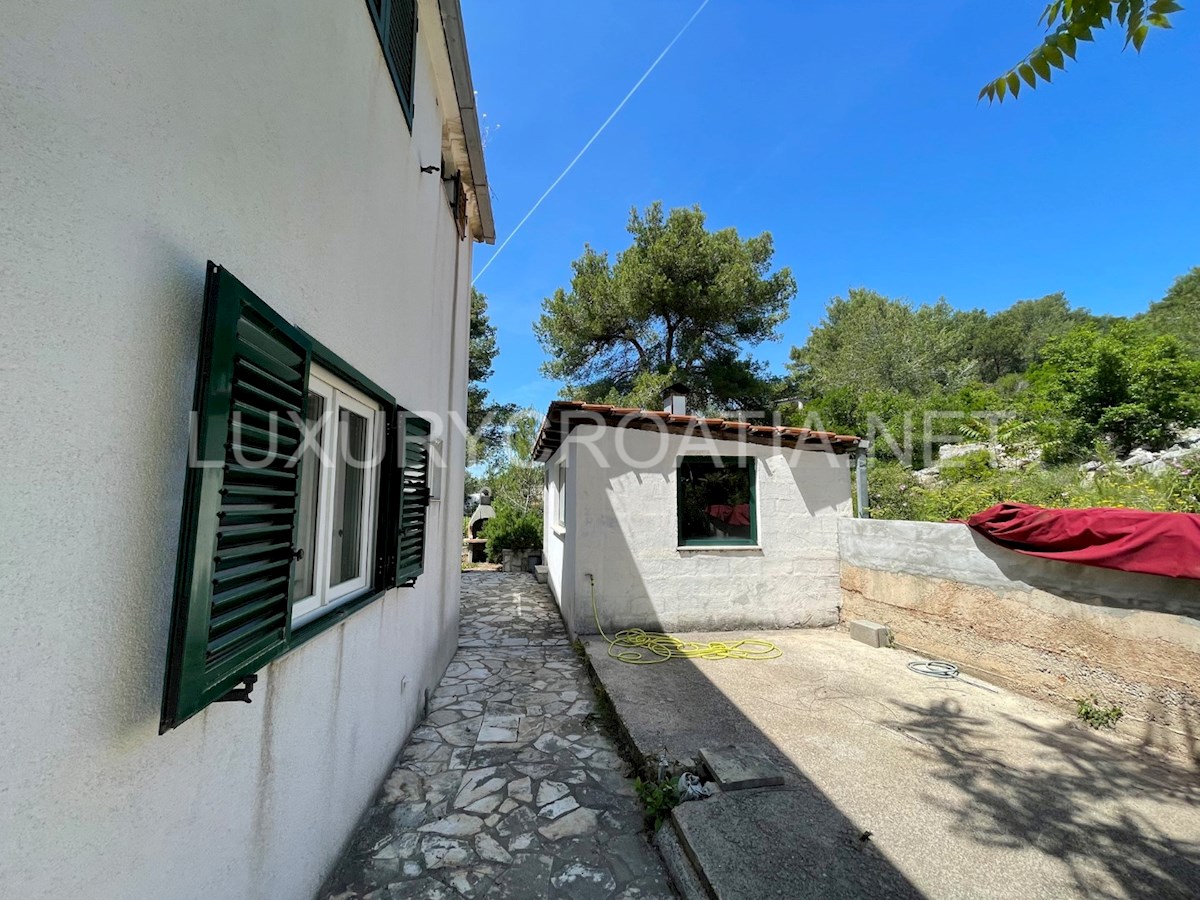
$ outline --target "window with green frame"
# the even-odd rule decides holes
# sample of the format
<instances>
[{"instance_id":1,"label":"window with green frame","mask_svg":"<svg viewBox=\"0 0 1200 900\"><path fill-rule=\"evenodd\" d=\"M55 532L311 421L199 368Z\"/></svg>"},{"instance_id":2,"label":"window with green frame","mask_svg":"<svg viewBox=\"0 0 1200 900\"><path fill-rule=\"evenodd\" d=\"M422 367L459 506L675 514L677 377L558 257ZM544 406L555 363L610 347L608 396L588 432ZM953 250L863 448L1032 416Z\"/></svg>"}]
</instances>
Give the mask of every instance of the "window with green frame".
<instances>
[{"instance_id":1,"label":"window with green frame","mask_svg":"<svg viewBox=\"0 0 1200 900\"><path fill-rule=\"evenodd\" d=\"M413 93L414 85L416 36L418 27L417 0L367 0L368 9L379 39L383 55L405 116L410 128L413 120Z\"/></svg>"},{"instance_id":2,"label":"window with green frame","mask_svg":"<svg viewBox=\"0 0 1200 900\"><path fill-rule=\"evenodd\" d=\"M187 468L160 731L175 727L216 700L248 700L257 670L381 596L391 587L413 584L423 570L429 490L429 422L397 406L393 397L326 347L284 319L224 269L209 262L194 402L195 426Z\"/></svg>"},{"instance_id":3,"label":"window with green frame","mask_svg":"<svg viewBox=\"0 0 1200 900\"><path fill-rule=\"evenodd\" d=\"M678 545L685 547L756 545L757 539L757 525L755 467L753 457L680 457L676 471L677 493Z\"/></svg>"}]
</instances>

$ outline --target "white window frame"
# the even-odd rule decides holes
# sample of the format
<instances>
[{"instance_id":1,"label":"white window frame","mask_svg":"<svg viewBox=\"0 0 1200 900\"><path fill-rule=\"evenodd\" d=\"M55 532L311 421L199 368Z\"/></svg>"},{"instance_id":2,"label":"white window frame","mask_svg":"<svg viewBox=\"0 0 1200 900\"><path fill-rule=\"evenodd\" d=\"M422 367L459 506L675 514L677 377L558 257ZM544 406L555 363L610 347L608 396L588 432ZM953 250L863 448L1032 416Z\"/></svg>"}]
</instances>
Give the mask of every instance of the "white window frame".
<instances>
[{"instance_id":1,"label":"white window frame","mask_svg":"<svg viewBox=\"0 0 1200 900\"><path fill-rule=\"evenodd\" d=\"M359 593L371 583L377 520L378 489L385 425L384 413L379 403L329 371L313 364L310 370L308 390L325 398L319 455L321 472L318 482L314 571L313 578L314 592L307 597L294 600L291 606L292 628L297 628L333 610ZM358 577L330 585L337 457L340 411L344 409L364 417L368 423L368 446L375 462L364 481L364 494L360 525L361 543Z\"/></svg>"},{"instance_id":2,"label":"white window frame","mask_svg":"<svg viewBox=\"0 0 1200 900\"><path fill-rule=\"evenodd\" d=\"M433 502L442 500L444 473L443 459L444 451L444 443L442 437L431 437L428 443L428 474L430 501Z\"/></svg>"},{"instance_id":3,"label":"white window frame","mask_svg":"<svg viewBox=\"0 0 1200 900\"><path fill-rule=\"evenodd\" d=\"M564 460L556 465L554 474L555 518L555 527L560 530L565 530L566 478L566 464Z\"/></svg>"}]
</instances>

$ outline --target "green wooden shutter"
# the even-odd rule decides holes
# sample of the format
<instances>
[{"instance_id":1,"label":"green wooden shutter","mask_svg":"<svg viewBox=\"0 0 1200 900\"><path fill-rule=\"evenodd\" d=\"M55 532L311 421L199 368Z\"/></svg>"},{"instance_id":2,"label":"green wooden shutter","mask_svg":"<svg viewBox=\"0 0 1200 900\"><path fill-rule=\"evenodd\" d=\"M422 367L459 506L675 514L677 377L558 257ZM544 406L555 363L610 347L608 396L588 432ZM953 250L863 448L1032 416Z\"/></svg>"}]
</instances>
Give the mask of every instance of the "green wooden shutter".
<instances>
[{"instance_id":1,"label":"green wooden shutter","mask_svg":"<svg viewBox=\"0 0 1200 900\"><path fill-rule=\"evenodd\" d=\"M196 431L186 481L161 730L172 728L228 692L287 648L289 629L289 590L297 514L298 464L292 464L302 436L298 421L304 407L312 343L225 270L210 262L206 281L204 319L195 393Z\"/></svg>"},{"instance_id":2,"label":"green wooden shutter","mask_svg":"<svg viewBox=\"0 0 1200 900\"><path fill-rule=\"evenodd\" d=\"M383 55L407 121L411 127L414 101L415 49L418 21L416 0L366 0L383 51Z\"/></svg>"},{"instance_id":3,"label":"green wooden shutter","mask_svg":"<svg viewBox=\"0 0 1200 900\"><path fill-rule=\"evenodd\" d=\"M413 88L415 65L415 46L417 22L416 13L416 0L390 0L390 8L388 12L388 31L387 44L397 88L406 116L411 124L413 105Z\"/></svg>"},{"instance_id":4,"label":"green wooden shutter","mask_svg":"<svg viewBox=\"0 0 1200 900\"><path fill-rule=\"evenodd\" d=\"M430 495L429 480L429 450L430 424L422 418L406 411L400 411L398 421L400 438L398 452L399 483L400 487L398 509L399 514L396 563L396 584L410 586L423 571L427 514Z\"/></svg>"}]
</instances>

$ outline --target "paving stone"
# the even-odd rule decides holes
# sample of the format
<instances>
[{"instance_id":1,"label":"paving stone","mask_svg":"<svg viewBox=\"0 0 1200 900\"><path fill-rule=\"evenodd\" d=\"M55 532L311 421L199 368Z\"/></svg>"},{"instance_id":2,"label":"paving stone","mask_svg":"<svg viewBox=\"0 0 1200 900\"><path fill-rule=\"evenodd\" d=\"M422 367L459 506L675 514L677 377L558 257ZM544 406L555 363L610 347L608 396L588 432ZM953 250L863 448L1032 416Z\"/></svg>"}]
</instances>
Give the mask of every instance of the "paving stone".
<instances>
[{"instance_id":1,"label":"paving stone","mask_svg":"<svg viewBox=\"0 0 1200 900\"><path fill-rule=\"evenodd\" d=\"M424 802L404 804L393 810L391 814L392 825L401 830L414 827L420 824L427 818L430 803Z\"/></svg>"},{"instance_id":2,"label":"paving stone","mask_svg":"<svg viewBox=\"0 0 1200 900\"><path fill-rule=\"evenodd\" d=\"M472 852L468 846L461 841L439 836L432 836L424 841L421 847L426 868L431 869L460 866L467 862L472 856Z\"/></svg>"},{"instance_id":3,"label":"paving stone","mask_svg":"<svg viewBox=\"0 0 1200 900\"><path fill-rule=\"evenodd\" d=\"M456 796L454 802L455 808L462 808L499 790L506 785L505 779L498 777L489 777L496 769L491 766L484 774L473 777L468 774Z\"/></svg>"},{"instance_id":4,"label":"paving stone","mask_svg":"<svg viewBox=\"0 0 1200 900\"><path fill-rule=\"evenodd\" d=\"M486 834L478 834L475 839L475 845L476 851L480 858L494 862L507 864L512 862L512 855L492 837Z\"/></svg>"},{"instance_id":5,"label":"paving stone","mask_svg":"<svg viewBox=\"0 0 1200 900\"><path fill-rule=\"evenodd\" d=\"M527 807L521 806L503 818L494 830L499 837L509 837L515 834L534 830L536 826L536 814Z\"/></svg>"},{"instance_id":6,"label":"paving stone","mask_svg":"<svg viewBox=\"0 0 1200 900\"><path fill-rule=\"evenodd\" d=\"M473 835L479 832L483 826L483 822L479 817L462 814L453 814L445 818L419 827L418 831L425 833L431 833L446 836L466 836Z\"/></svg>"},{"instance_id":7,"label":"paving stone","mask_svg":"<svg viewBox=\"0 0 1200 900\"><path fill-rule=\"evenodd\" d=\"M514 743L517 739L521 716L515 715L501 715L493 716L485 714L477 739L479 743Z\"/></svg>"},{"instance_id":8,"label":"paving stone","mask_svg":"<svg viewBox=\"0 0 1200 900\"><path fill-rule=\"evenodd\" d=\"M539 786L537 794L537 804L541 806L555 801L569 793L569 789L564 783L546 780L542 782Z\"/></svg>"},{"instance_id":9,"label":"paving stone","mask_svg":"<svg viewBox=\"0 0 1200 900\"><path fill-rule=\"evenodd\" d=\"M417 853L419 848L421 835L413 830L400 835L394 843L400 858L404 859L408 859L412 857Z\"/></svg>"},{"instance_id":10,"label":"paving stone","mask_svg":"<svg viewBox=\"0 0 1200 900\"><path fill-rule=\"evenodd\" d=\"M525 802L533 802L533 797L531 787L531 778L526 776L509 783L507 791L510 798L516 801Z\"/></svg>"},{"instance_id":11,"label":"paving stone","mask_svg":"<svg viewBox=\"0 0 1200 900\"><path fill-rule=\"evenodd\" d=\"M538 828L538 832L548 840L554 841L590 833L595 830L597 819L597 812L591 809L579 808L545 825Z\"/></svg>"},{"instance_id":12,"label":"paving stone","mask_svg":"<svg viewBox=\"0 0 1200 900\"><path fill-rule=\"evenodd\" d=\"M566 796L544 806L539 809L539 816L543 818L556 819L560 816L566 813L579 808L579 804L574 797Z\"/></svg>"},{"instance_id":13,"label":"paving stone","mask_svg":"<svg viewBox=\"0 0 1200 900\"><path fill-rule=\"evenodd\" d=\"M579 862L569 862L551 878L551 884L572 900L605 900L616 887L616 881L606 869L589 866Z\"/></svg>"},{"instance_id":14,"label":"paving stone","mask_svg":"<svg viewBox=\"0 0 1200 900\"><path fill-rule=\"evenodd\" d=\"M459 650L432 695L428 717L418 724L345 855L318 900L397 900L403 898L487 897L503 900L543 897L655 900L673 896L660 859L640 833L642 814L624 764L611 740L594 722L595 705L583 666L568 643L556 605L545 588L526 575L472 573L463 576Z\"/></svg>"},{"instance_id":15,"label":"paving stone","mask_svg":"<svg viewBox=\"0 0 1200 900\"><path fill-rule=\"evenodd\" d=\"M484 814L489 814L494 812L501 803L503 799L501 795L497 793L478 800L465 807L465 812Z\"/></svg>"},{"instance_id":16,"label":"paving stone","mask_svg":"<svg viewBox=\"0 0 1200 900\"><path fill-rule=\"evenodd\" d=\"M509 851L514 852L523 851L528 849L536 843L536 835L526 832L522 832L511 839L509 843Z\"/></svg>"},{"instance_id":17,"label":"paving stone","mask_svg":"<svg viewBox=\"0 0 1200 900\"><path fill-rule=\"evenodd\" d=\"M388 885L387 900L450 900L455 896L451 889L432 878L427 877L419 880L392 885Z\"/></svg>"}]
</instances>

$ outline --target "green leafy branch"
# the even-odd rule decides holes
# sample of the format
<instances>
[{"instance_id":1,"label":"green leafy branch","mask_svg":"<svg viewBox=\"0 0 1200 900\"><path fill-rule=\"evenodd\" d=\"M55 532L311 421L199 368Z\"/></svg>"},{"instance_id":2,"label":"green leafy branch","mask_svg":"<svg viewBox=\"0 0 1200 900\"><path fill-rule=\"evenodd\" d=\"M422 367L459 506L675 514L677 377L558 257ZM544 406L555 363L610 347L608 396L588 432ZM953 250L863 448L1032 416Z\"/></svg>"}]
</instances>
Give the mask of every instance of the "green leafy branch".
<instances>
[{"instance_id":1,"label":"green leafy branch","mask_svg":"<svg viewBox=\"0 0 1200 900\"><path fill-rule=\"evenodd\" d=\"M1097 0L1055 0L1047 6L1039 20L1047 30L1047 37L1022 62L981 89L979 98L1002 102L1008 94L1016 98L1024 85L1033 90L1039 81L1051 82L1053 69L1065 70L1066 58L1075 61L1078 43L1094 41L1093 33L1115 23L1126 31L1125 47L1132 45L1139 54L1151 28L1172 28L1170 17L1184 8L1174 0Z\"/></svg>"}]
</instances>

